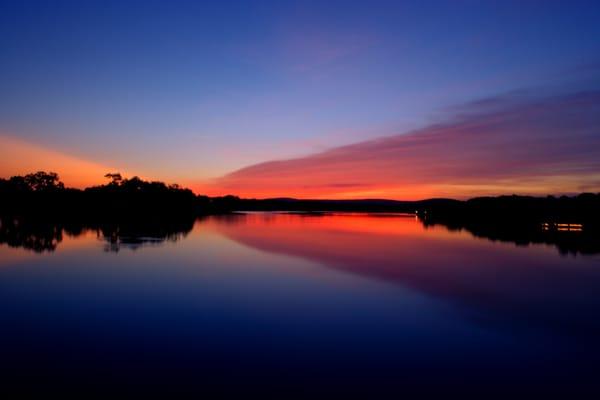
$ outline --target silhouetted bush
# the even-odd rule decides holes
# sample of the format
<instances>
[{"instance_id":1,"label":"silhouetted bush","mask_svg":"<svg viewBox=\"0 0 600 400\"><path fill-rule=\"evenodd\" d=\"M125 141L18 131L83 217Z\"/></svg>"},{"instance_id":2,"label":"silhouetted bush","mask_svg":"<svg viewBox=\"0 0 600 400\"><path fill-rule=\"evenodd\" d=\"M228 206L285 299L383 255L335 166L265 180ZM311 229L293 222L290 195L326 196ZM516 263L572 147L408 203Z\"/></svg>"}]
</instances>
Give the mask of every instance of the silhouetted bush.
<instances>
[{"instance_id":1,"label":"silhouetted bush","mask_svg":"<svg viewBox=\"0 0 600 400\"><path fill-rule=\"evenodd\" d=\"M35 215L39 218L62 216L82 217L123 218L150 218L173 215L194 214L198 212L196 197L190 189L183 189L176 185L167 185L161 182L149 182L136 177L124 179L118 174L106 174L112 180L109 184L89 188L82 190L65 188L57 174L43 171L21 177L17 176L0 180L0 214L16 214Z\"/></svg>"}]
</instances>

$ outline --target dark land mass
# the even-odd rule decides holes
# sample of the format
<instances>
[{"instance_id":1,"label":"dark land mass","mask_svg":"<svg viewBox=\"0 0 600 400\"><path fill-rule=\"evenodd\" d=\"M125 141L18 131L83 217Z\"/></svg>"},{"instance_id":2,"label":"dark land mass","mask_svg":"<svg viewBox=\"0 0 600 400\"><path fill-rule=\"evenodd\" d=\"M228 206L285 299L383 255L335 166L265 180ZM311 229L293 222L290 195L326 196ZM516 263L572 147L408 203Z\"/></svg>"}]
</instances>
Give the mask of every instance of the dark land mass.
<instances>
[{"instance_id":1,"label":"dark land mass","mask_svg":"<svg viewBox=\"0 0 600 400\"><path fill-rule=\"evenodd\" d=\"M159 182L148 182L139 178L123 179L120 174L107 174L110 183L81 190L65 188L57 174L39 172L0 180L0 242L37 251L53 250L60 241L63 234L76 235L88 230L95 230L107 243L107 249L117 251L121 246L138 247L148 243L175 240L191 230L195 219L206 215L250 211L300 212L315 215L334 212L395 213L415 213L425 226L443 225L450 230L466 230L478 237L524 245L532 243L544 243L556 246L561 253L600 254L600 194L584 193L576 196L546 197L513 196L481 197L463 201L448 199L431 199L419 201L401 201L377 199L353 200L303 200L287 198L265 199L244 199L234 196L210 197L194 194L191 190Z\"/></svg>"}]
</instances>

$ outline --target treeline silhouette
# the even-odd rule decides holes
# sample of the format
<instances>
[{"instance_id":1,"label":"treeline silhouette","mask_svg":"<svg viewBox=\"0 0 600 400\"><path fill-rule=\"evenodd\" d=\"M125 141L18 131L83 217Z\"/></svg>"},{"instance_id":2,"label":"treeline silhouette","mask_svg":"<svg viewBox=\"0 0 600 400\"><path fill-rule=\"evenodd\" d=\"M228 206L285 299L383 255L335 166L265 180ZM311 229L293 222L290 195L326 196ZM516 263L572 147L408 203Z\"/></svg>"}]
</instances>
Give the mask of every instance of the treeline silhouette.
<instances>
[{"instance_id":1,"label":"treeline silhouette","mask_svg":"<svg viewBox=\"0 0 600 400\"><path fill-rule=\"evenodd\" d=\"M156 181L146 181L136 177L125 179L118 173L105 174L108 184L87 188L83 190L66 188L56 173L42 171L22 176L15 176L8 179L0 179L0 214L54 215L115 217L132 216L142 216L146 218L157 216L218 214L239 211L285 211L318 212L340 211L349 212L408 212L423 215L427 214L428 220L451 224L458 221L530 222L535 224L550 221L585 222L586 226L595 227L600 220L600 194L586 193L571 197L540 197L518 196L481 197L463 201L448 199L431 199L419 201L402 201L375 199L357 200L303 200L288 198L260 199L244 199L231 195L219 197L197 196L189 189Z\"/></svg>"},{"instance_id":2,"label":"treeline silhouette","mask_svg":"<svg viewBox=\"0 0 600 400\"><path fill-rule=\"evenodd\" d=\"M92 218L106 220L128 218L150 218L194 215L197 211L197 198L191 190L155 181L149 182L136 177L125 179L118 173L112 173L104 176L110 180L108 184L87 188L83 190L66 188L56 173L42 171L22 176L15 176L8 179L0 179L0 214L26 215L44 218L66 217L71 218Z\"/></svg>"},{"instance_id":3,"label":"treeline silhouette","mask_svg":"<svg viewBox=\"0 0 600 400\"><path fill-rule=\"evenodd\" d=\"M467 225L477 232L480 228L480 224L491 225L496 227L527 226L538 228L543 224L548 224L548 230L555 230L558 224L577 224L582 226L582 230L597 232L600 228L600 194L584 193L579 195L570 197L566 196L556 197L552 196L542 197L516 196L483 197L462 201L444 201L431 205L417 204L416 209L421 218L431 224L439 223L444 225L460 227Z\"/></svg>"},{"instance_id":4,"label":"treeline silhouette","mask_svg":"<svg viewBox=\"0 0 600 400\"><path fill-rule=\"evenodd\" d=\"M147 237L168 237L168 232L181 232L192 226L194 218L204 215L229 213L239 211L277 211L310 213L315 214L329 212L416 213L426 226L443 225L452 230L465 229L477 236L520 244L535 243L559 244L562 252L596 252L600 235L600 194L586 193L575 196L547 197L514 196L481 197L463 201L448 199L431 199L419 201L401 201L376 199L358 200L301 200L289 198L260 199L243 199L236 196L209 197L195 194L189 189L156 181L146 181L137 177L127 179L116 173L105 174L106 184L83 189L66 188L56 173L40 171L35 173L0 180L0 214L6 222L15 216L21 221L17 232L4 222L0 234L0 243L21 243L33 249L51 249L60 241L63 232L71 233L75 229L105 229L105 238L114 237L112 230L116 225L121 233L124 226L134 230L163 229L167 231ZM557 228L564 223L580 225L579 233L566 235ZM119 235L117 243L129 240L134 244L137 235ZM33 230L26 231L29 223ZM142 224L154 224L151 228Z\"/></svg>"}]
</instances>

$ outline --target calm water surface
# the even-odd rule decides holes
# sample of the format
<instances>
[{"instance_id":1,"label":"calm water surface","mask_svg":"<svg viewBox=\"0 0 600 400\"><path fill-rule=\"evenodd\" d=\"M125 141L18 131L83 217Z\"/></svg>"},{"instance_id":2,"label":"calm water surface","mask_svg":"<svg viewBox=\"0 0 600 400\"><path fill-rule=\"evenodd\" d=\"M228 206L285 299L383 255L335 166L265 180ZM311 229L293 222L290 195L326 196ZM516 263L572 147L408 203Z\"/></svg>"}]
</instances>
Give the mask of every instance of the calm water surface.
<instances>
[{"instance_id":1,"label":"calm water surface","mask_svg":"<svg viewBox=\"0 0 600 400\"><path fill-rule=\"evenodd\" d=\"M600 393L595 383L600 364L600 255L561 254L555 246L544 244L520 246L477 238L464 231L452 232L440 226L426 228L412 216L242 214L197 220L186 227L134 231L125 227L110 230L53 228L50 234L13 235L0 246L0 351L3 387L43 390L64 389L158 391L209 391L222 394L262 392L290 398L344 393L393 398L411 392L456 391L478 393Z\"/></svg>"}]
</instances>

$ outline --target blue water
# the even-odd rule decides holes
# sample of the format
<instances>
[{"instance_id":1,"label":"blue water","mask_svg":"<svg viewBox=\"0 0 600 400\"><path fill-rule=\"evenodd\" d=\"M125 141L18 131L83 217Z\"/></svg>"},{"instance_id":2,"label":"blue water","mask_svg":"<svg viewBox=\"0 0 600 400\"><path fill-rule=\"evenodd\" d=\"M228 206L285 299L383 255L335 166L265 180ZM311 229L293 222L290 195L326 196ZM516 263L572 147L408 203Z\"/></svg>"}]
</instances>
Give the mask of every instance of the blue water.
<instances>
[{"instance_id":1,"label":"blue water","mask_svg":"<svg viewBox=\"0 0 600 400\"><path fill-rule=\"evenodd\" d=\"M368 398L397 398L404 394L455 393L478 395L552 394L579 395L600 393L595 382L600 358L600 255L562 254L552 245L518 246L512 243L495 242L439 227L425 229L418 220L407 216L246 214L197 220L192 229L164 239L145 236L133 241L124 236L110 241L104 233L91 229L75 234L63 233L52 249L34 251L26 246L0 244L0 349L2 390L120 394L129 393L210 393L212 397L257 394L282 398L302 397L311 398L341 395Z\"/></svg>"}]
</instances>

